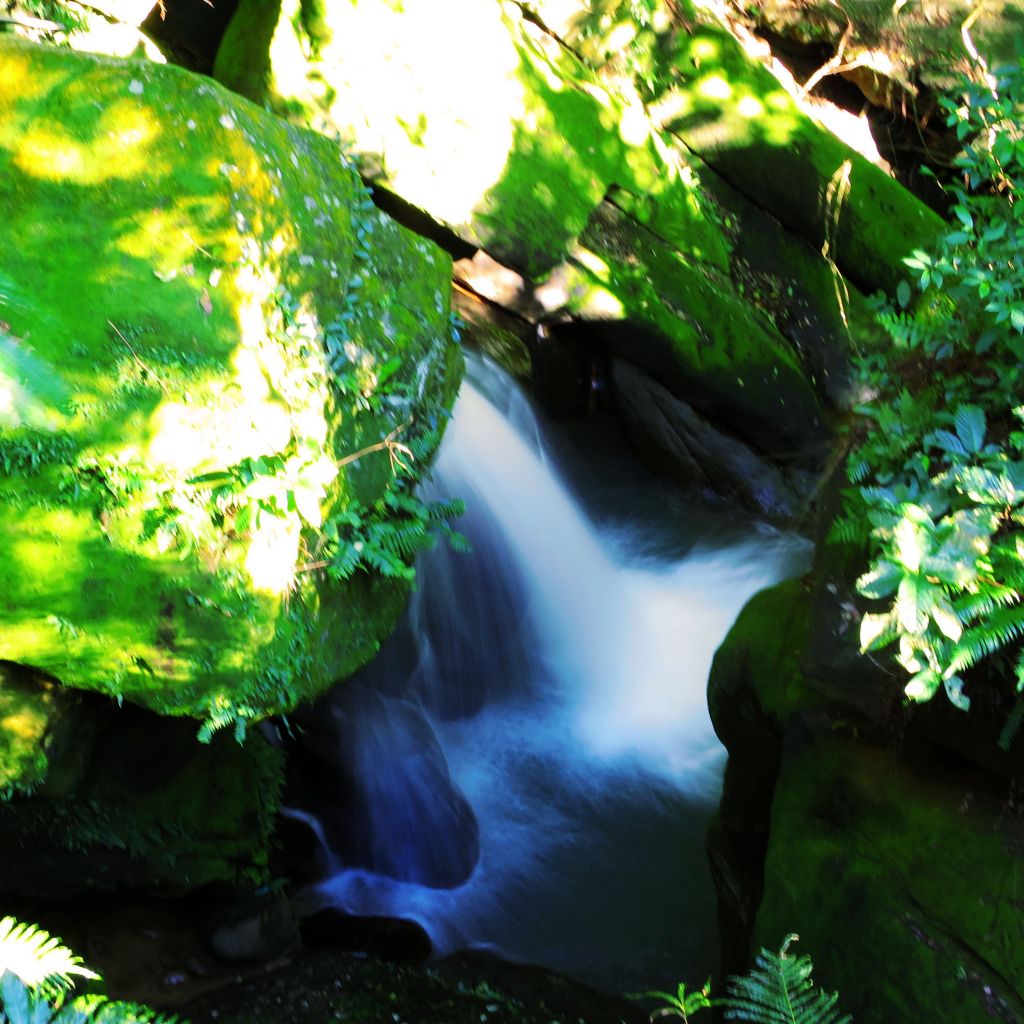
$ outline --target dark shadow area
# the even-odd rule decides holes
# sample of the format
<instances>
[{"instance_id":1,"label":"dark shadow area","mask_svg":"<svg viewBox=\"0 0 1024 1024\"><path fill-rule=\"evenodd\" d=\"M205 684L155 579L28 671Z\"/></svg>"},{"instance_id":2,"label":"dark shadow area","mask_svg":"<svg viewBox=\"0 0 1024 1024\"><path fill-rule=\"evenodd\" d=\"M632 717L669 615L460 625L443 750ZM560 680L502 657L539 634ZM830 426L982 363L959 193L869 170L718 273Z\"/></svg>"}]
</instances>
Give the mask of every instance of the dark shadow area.
<instances>
[{"instance_id":1,"label":"dark shadow area","mask_svg":"<svg viewBox=\"0 0 1024 1024\"><path fill-rule=\"evenodd\" d=\"M140 27L143 32L155 41L174 62L200 73L211 75L216 54L225 31L238 5L238 0L165 0L155 5Z\"/></svg>"}]
</instances>

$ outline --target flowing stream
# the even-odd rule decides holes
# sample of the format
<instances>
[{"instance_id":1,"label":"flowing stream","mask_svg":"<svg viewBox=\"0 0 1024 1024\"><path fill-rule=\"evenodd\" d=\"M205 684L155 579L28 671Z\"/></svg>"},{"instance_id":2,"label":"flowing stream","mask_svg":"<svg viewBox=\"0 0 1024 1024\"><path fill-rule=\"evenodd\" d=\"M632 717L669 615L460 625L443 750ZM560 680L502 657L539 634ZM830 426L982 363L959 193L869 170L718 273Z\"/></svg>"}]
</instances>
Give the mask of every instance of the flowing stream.
<instances>
[{"instance_id":1,"label":"flowing stream","mask_svg":"<svg viewBox=\"0 0 1024 1024\"><path fill-rule=\"evenodd\" d=\"M705 687L712 656L744 602L757 590L803 568L807 543L690 499L645 475L597 425L591 438L543 425L513 381L491 363L473 355L430 485L467 503L460 527L475 549L467 556L440 546L420 561L418 589L396 635L358 680L338 688L319 712L322 741L337 752L343 823L332 829L322 806L296 809L297 815L314 813L324 851L324 879L304 895L307 911L328 905L356 915L399 917L416 921L429 933L438 954L474 947L567 972L599 987L621 991L703 981L717 958L714 894L704 852L704 832L718 797L724 756L707 716Z\"/></svg>"}]
</instances>

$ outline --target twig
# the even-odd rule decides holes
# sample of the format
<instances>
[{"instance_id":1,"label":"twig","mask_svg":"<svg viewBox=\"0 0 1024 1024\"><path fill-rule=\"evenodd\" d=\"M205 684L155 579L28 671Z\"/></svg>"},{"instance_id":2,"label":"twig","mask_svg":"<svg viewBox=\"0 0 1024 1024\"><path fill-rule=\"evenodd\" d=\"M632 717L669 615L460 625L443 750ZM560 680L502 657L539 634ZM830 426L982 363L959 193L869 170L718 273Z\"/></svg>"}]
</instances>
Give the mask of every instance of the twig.
<instances>
[{"instance_id":1,"label":"twig","mask_svg":"<svg viewBox=\"0 0 1024 1024\"><path fill-rule=\"evenodd\" d=\"M847 25L837 45L836 52L832 58L820 67L800 88L800 98L806 97L817 84L825 77L843 71L850 70L864 63L864 58L857 58L853 61L846 64L842 63L846 46L853 31L854 23L838 3L834 3L847 20Z\"/></svg>"},{"instance_id":2,"label":"twig","mask_svg":"<svg viewBox=\"0 0 1024 1024\"><path fill-rule=\"evenodd\" d=\"M392 471L396 464L403 469L407 470L410 468L396 452L400 453L414 461L414 457L409 447L395 440L399 434L410 426L413 421L411 417L406 422L395 428L381 441L350 454L339 460L335 464L338 468L356 461L366 455L378 451L388 450Z\"/></svg>"},{"instance_id":3,"label":"twig","mask_svg":"<svg viewBox=\"0 0 1024 1024\"><path fill-rule=\"evenodd\" d=\"M165 394L169 394L168 389L158 374L142 359L122 333L113 322L108 319L107 321L109 325L115 332L130 352L139 365L148 373L153 377Z\"/></svg>"}]
</instances>

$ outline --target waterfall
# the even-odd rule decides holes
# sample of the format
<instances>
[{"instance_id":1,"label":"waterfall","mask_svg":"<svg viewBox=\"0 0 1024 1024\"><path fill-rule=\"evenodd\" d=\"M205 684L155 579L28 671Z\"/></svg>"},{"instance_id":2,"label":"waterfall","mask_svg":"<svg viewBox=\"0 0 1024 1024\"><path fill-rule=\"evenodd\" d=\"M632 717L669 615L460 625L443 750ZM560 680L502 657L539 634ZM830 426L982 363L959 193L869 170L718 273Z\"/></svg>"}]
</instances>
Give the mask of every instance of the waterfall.
<instances>
[{"instance_id":1,"label":"waterfall","mask_svg":"<svg viewBox=\"0 0 1024 1024\"><path fill-rule=\"evenodd\" d=\"M755 591L803 568L809 546L803 540L714 512L666 516L665 485L620 472L616 464L577 465L582 449L561 443L503 371L473 356L429 488L466 499L467 513L459 525L475 549L469 556L438 548L420 561L418 589L395 636L358 680L340 685L317 717L317 728L344 764L338 827L321 833L332 854L325 878L302 897L307 910L331 906L351 914L413 919L427 931L438 954L474 947L565 971L601 987L628 989L703 979L715 964L714 898L703 846L707 820L717 801L724 758L707 715L705 687L712 656L742 605Z\"/></svg>"}]
</instances>

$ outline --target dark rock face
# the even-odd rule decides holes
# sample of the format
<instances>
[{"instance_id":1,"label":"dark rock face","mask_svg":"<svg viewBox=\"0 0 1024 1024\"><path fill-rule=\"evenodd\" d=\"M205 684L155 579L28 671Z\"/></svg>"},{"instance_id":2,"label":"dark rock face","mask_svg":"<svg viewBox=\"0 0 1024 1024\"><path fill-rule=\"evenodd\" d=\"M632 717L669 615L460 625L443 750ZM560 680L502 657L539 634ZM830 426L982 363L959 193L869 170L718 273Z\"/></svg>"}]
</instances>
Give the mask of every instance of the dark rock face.
<instances>
[{"instance_id":1,"label":"dark rock face","mask_svg":"<svg viewBox=\"0 0 1024 1024\"><path fill-rule=\"evenodd\" d=\"M77 781L52 793L45 788L30 796L16 796L0 805L0 892L47 900L62 899L84 893L134 888L168 895L184 893L215 882L244 885L265 882L268 846L283 775L280 756L256 733L242 747L229 735L219 734L207 745L197 743L195 722L165 718L127 705L121 710L109 708Z\"/></svg>"},{"instance_id":2,"label":"dark rock face","mask_svg":"<svg viewBox=\"0 0 1024 1024\"><path fill-rule=\"evenodd\" d=\"M467 879L479 858L479 827L467 801L451 779L443 753L423 710L409 701L386 696L355 684L343 684L327 701L321 702L298 719L305 732L294 755L295 776L292 799L320 817L329 846L345 866L365 868L396 879L439 888L455 887Z\"/></svg>"},{"instance_id":3,"label":"dark rock face","mask_svg":"<svg viewBox=\"0 0 1024 1024\"><path fill-rule=\"evenodd\" d=\"M1024 879L1024 826L1014 808L1012 781L1024 764L984 754L996 735L950 707L901 708L900 682L862 658L858 675L851 616L836 584L807 579L763 591L748 604L716 656L709 685L709 704L717 732L731 752L722 803L708 843L719 893L726 969L736 970L757 946L777 947L788 932L800 933L803 950L814 956L819 984L840 991L842 1005L861 1024L916 1024L921 1021L987 1022L1024 1020L1024 921L1015 895ZM827 625L829 644L816 634Z\"/></svg>"},{"instance_id":4,"label":"dark rock face","mask_svg":"<svg viewBox=\"0 0 1024 1024\"><path fill-rule=\"evenodd\" d=\"M746 444L721 432L680 399L628 363L616 359L611 367L614 396L629 437L641 454L661 465L661 471L685 485L710 486L723 495L736 498L752 510L774 519L794 518L801 505L800 497L775 466L763 459Z\"/></svg>"}]
</instances>

